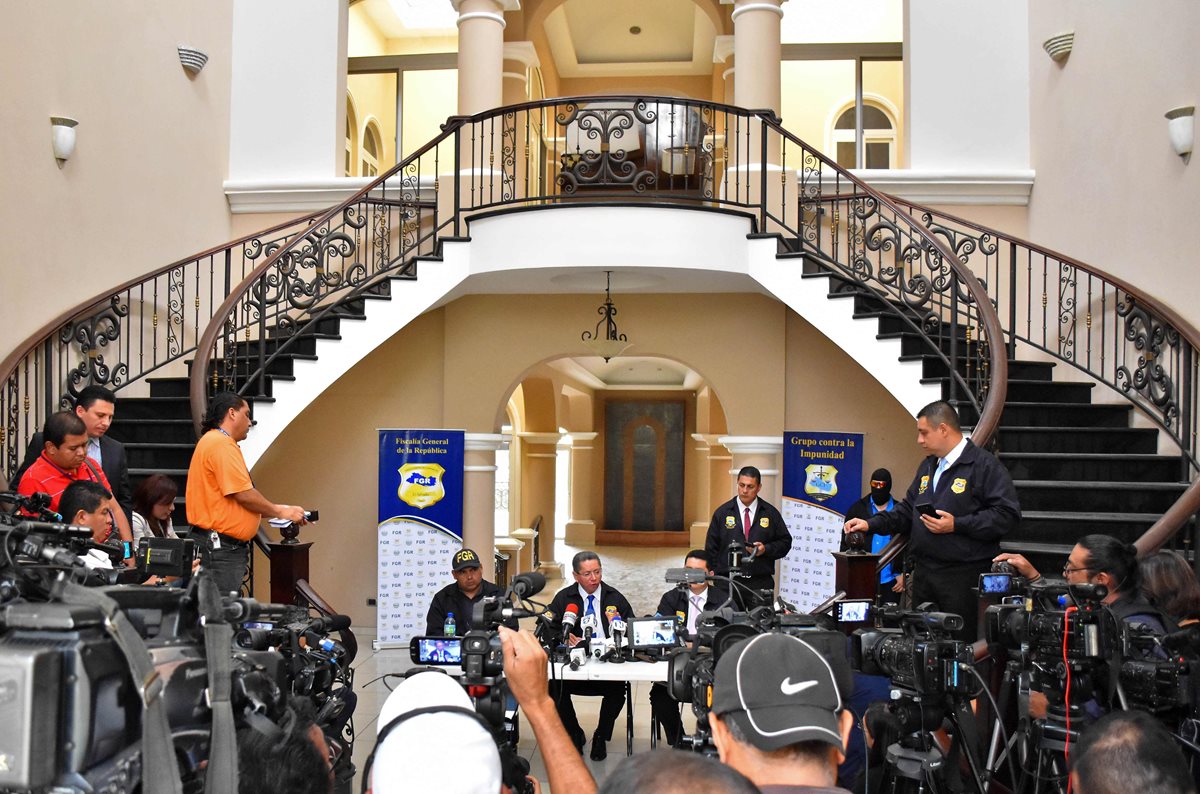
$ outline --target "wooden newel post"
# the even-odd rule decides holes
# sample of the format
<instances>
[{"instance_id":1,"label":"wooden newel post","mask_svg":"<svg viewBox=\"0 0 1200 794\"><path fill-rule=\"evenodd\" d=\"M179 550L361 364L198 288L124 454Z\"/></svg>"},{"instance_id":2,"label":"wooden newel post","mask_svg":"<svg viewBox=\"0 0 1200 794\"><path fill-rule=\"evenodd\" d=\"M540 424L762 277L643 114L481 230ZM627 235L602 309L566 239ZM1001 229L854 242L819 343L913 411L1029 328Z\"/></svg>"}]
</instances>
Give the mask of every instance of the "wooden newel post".
<instances>
[{"instance_id":1,"label":"wooden newel post","mask_svg":"<svg viewBox=\"0 0 1200 794\"><path fill-rule=\"evenodd\" d=\"M877 591L878 574L876 568L881 555L873 553L840 552L832 552L836 560L836 569L835 590L845 591L847 599L873 599Z\"/></svg>"},{"instance_id":2,"label":"wooden newel post","mask_svg":"<svg viewBox=\"0 0 1200 794\"><path fill-rule=\"evenodd\" d=\"M309 579L309 550L313 543L300 543L274 542L269 544L271 549L270 562L270 599L272 603L292 604L295 600L297 579Z\"/></svg>"}]
</instances>

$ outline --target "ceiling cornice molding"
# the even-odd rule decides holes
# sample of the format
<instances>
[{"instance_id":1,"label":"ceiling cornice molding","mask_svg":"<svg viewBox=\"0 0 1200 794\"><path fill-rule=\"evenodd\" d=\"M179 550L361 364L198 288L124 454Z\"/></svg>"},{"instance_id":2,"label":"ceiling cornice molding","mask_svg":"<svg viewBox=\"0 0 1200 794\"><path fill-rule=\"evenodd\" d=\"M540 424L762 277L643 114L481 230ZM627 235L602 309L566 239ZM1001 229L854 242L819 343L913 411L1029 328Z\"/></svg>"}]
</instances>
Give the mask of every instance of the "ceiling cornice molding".
<instances>
[{"instance_id":1,"label":"ceiling cornice molding","mask_svg":"<svg viewBox=\"0 0 1200 794\"><path fill-rule=\"evenodd\" d=\"M503 44L503 60L516 61L524 64L525 68L540 67L540 60L534 44L530 41L510 41Z\"/></svg>"},{"instance_id":2,"label":"ceiling cornice molding","mask_svg":"<svg viewBox=\"0 0 1200 794\"><path fill-rule=\"evenodd\" d=\"M520 0L492 0L505 12L516 11L521 9ZM451 0L451 4L456 13L461 13L461 6L467 0Z\"/></svg>"},{"instance_id":3,"label":"ceiling cornice molding","mask_svg":"<svg viewBox=\"0 0 1200 794\"><path fill-rule=\"evenodd\" d=\"M734 54L734 35L719 35L714 39L713 56L713 64L724 63Z\"/></svg>"}]
</instances>

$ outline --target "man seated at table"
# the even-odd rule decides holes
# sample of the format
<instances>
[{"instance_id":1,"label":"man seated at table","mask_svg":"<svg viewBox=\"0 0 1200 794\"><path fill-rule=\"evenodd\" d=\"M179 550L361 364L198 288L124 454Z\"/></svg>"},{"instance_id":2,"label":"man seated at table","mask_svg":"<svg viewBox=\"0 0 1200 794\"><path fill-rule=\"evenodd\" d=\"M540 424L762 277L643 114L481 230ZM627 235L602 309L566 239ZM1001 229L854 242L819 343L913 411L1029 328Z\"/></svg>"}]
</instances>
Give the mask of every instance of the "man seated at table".
<instances>
[{"instance_id":1,"label":"man seated at table","mask_svg":"<svg viewBox=\"0 0 1200 794\"><path fill-rule=\"evenodd\" d=\"M689 585L685 588L673 588L662 595L656 611L656 617L675 617L680 630L689 642L693 641L700 613L718 608L728 599L727 591L703 582ZM650 698L653 715L663 729L669 746L679 746L683 734L683 727L679 712L679 703L671 698L667 685L655 682L650 691ZM713 575L706 551L702 549L694 549L687 553L684 563L685 567L705 572L709 576Z\"/></svg>"},{"instance_id":2,"label":"man seated at table","mask_svg":"<svg viewBox=\"0 0 1200 794\"><path fill-rule=\"evenodd\" d=\"M427 613L426 635L444 635L446 617L453 613L455 621L454 635L461 636L476 628L486 629L486 626L475 626L473 620L474 606L488 596L501 596L504 591L497 585L483 578L480 558L473 550L463 547L452 556L452 575L455 581L441 589L434 595ZM504 623L514 630L518 628L516 620L512 619Z\"/></svg>"},{"instance_id":3,"label":"man seated at table","mask_svg":"<svg viewBox=\"0 0 1200 794\"><path fill-rule=\"evenodd\" d=\"M580 617L571 630L566 642L572 648L583 640L585 622L590 624L589 617L595 621L592 637L603 640L611 636L610 622L618 617L627 621L635 615L624 595L608 584L602 584L602 568L600 559L594 551L580 551L572 559L573 576L576 583L559 591L548 608L556 620L554 628L557 636L561 635L562 617L572 604ZM553 681L549 687L561 720L577 749L581 752L585 741L585 734L579 724L571 698L572 694L603 696L597 728L593 736L589 758L599 761L607 757L606 742L611 741L613 728L624 704L624 683L617 681Z\"/></svg>"}]
</instances>

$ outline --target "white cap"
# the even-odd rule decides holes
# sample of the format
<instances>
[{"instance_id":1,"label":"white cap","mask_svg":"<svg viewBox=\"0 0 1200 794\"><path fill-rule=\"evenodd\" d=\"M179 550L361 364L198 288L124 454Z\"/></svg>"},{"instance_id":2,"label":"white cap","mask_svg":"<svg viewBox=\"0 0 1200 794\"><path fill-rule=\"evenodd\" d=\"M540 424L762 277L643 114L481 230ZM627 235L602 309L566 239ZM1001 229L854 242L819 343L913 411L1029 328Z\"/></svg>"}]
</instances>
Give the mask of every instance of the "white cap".
<instances>
[{"instance_id":1,"label":"white cap","mask_svg":"<svg viewBox=\"0 0 1200 794\"><path fill-rule=\"evenodd\" d=\"M377 750L371 774L373 794L392 794L396 792L435 791L441 794L499 794L502 778L499 754L494 738L483 726L466 715L448 712L444 714L424 714L403 722L391 731ZM389 695L380 712L377 724L377 734L395 718L410 711L423 708L456 706L473 710L473 705L461 685L448 675L439 671L426 671L410 676Z\"/></svg>"}]
</instances>

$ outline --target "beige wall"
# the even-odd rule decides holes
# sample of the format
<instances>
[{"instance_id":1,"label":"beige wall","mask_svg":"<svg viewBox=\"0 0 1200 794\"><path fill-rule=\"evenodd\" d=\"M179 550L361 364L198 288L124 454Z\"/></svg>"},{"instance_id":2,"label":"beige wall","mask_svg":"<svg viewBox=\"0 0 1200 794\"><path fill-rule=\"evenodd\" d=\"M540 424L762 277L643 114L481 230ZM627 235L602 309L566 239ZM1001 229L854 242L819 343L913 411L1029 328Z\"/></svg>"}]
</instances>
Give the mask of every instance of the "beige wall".
<instances>
[{"instance_id":1,"label":"beige wall","mask_svg":"<svg viewBox=\"0 0 1200 794\"><path fill-rule=\"evenodd\" d=\"M1179 105L1200 105L1200 58L1195 50L1200 23L1200 5L1192 0L1167 0L1134 6L1115 0L1097 2L1061 1L1030 3L1030 87L1032 158L1037 175L1030 204L1029 234L1032 240L1133 282L1200 325L1200 306L1188 297L1196 280L1200 239L1200 157L1185 165L1169 146L1164 112ZM1043 40L1064 30L1075 30L1074 50L1061 66L1051 61L1040 47Z\"/></svg>"},{"instance_id":2,"label":"beige wall","mask_svg":"<svg viewBox=\"0 0 1200 794\"><path fill-rule=\"evenodd\" d=\"M286 430L254 469L255 482L274 500L298 502L323 510L323 521L303 536L315 542L311 576L318 591L360 623L374 623L374 613L364 605L375 594L376 471L375 429L383 427L443 427L494 433L506 419L510 395L521 381L535 385L546 397L532 397L522 388L522 403L534 398L538 405L516 407L533 425L519 429L555 431L546 411L559 411L557 423L571 430L604 430L600 427L571 427L579 419L560 396L565 385L585 398L596 396L586 386L559 376L542 362L583 353L578 334L595 310L595 295L476 295L462 298L423 316L395 336L321 396ZM866 466L889 465L898 482L906 482L917 460L912 418L857 364L849 360L821 334L776 301L761 295L621 295L622 330L634 341L636 354L676 359L702 374L712 391L701 400L687 397L704 432L740 435L778 435L786 429L841 429L866 432ZM580 517L599 521L602 443L593 451L594 515ZM687 472L688 489L700 487L705 471ZM690 521L707 508L685 501ZM837 398L847 392L857 396L851 404ZM755 377L747 384L743 365L749 366ZM728 498L723 489L713 500Z\"/></svg>"},{"instance_id":3,"label":"beige wall","mask_svg":"<svg viewBox=\"0 0 1200 794\"><path fill-rule=\"evenodd\" d=\"M232 1L145 4L124 0L98 4L48 0L36 3L8 3L0 14L0 98L4 107L0 160L4 164L0 208L5 234L0 312L7 325L0 358L60 312L122 282L228 239L230 219L222 187L228 160ZM50 116L71 116L79 121L76 152L60 169L50 149ZM175 48L184 43L209 54L208 66L194 79L181 67Z\"/></svg>"}]
</instances>

